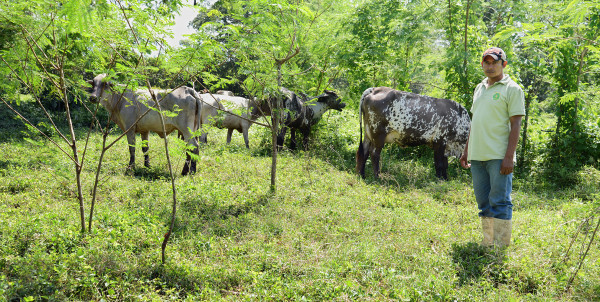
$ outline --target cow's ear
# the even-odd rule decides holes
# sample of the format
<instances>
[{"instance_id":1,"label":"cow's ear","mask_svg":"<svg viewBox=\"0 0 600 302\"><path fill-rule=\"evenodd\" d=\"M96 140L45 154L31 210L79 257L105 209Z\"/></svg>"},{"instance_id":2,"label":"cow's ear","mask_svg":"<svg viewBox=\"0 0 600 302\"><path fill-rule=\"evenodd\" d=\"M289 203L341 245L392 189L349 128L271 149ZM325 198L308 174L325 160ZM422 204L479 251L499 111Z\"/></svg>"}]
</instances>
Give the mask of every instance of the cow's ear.
<instances>
[{"instance_id":1,"label":"cow's ear","mask_svg":"<svg viewBox=\"0 0 600 302\"><path fill-rule=\"evenodd\" d=\"M320 101L326 101L321 99L324 98L325 98L329 96L328 92L326 91L328 90L324 90L324 92L320 95L316 96L316 98Z\"/></svg>"}]
</instances>

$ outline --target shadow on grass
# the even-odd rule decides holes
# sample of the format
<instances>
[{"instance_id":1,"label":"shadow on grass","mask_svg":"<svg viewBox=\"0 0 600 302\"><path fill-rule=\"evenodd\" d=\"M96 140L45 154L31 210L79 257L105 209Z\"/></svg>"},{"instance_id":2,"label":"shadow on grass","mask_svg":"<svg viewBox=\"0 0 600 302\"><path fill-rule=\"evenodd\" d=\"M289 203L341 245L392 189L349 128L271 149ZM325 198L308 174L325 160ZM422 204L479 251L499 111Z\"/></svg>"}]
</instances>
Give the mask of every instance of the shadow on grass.
<instances>
[{"instance_id":1,"label":"shadow on grass","mask_svg":"<svg viewBox=\"0 0 600 302\"><path fill-rule=\"evenodd\" d=\"M170 175L168 170L165 170L158 167L152 167L152 166L148 168L146 167L136 167L132 169L128 169L126 173L135 177L136 178L147 181L170 181ZM175 170L173 173L177 173Z\"/></svg>"},{"instance_id":2,"label":"shadow on grass","mask_svg":"<svg viewBox=\"0 0 600 302\"><path fill-rule=\"evenodd\" d=\"M457 265L457 270L458 282L460 286L474 283L478 283L484 280L496 286L501 283L507 283L507 269L505 266L506 254L505 250L482 247L477 243L470 242L465 244L453 244L451 254L453 262Z\"/></svg>"},{"instance_id":3,"label":"shadow on grass","mask_svg":"<svg viewBox=\"0 0 600 302\"><path fill-rule=\"evenodd\" d=\"M176 232L181 232L190 229L202 230L202 232L206 232L212 236L222 237L245 232L245 229L249 227L250 221L245 216L251 213L259 213L265 210L273 196L271 193L255 196L255 198L249 198L244 201L228 204L221 203L216 200L211 200L204 198L183 199L180 204L180 210L184 217L176 221Z\"/></svg>"},{"instance_id":4,"label":"shadow on grass","mask_svg":"<svg viewBox=\"0 0 600 302\"><path fill-rule=\"evenodd\" d=\"M19 158L14 157L15 159L4 160L0 160L0 176L4 176L8 175L10 170L15 170L19 171L22 169L32 170L36 168L39 164L36 159L28 158L28 161L19 161Z\"/></svg>"},{"instance_id":5,"label":"shadow on grass","mask_svg":"<svg viewBox=\"0 0 600 302\"><path fill-rule=\"evenodd\" d=\"M0 170L6 170L15 165L14 164L14 163L10 161L6 160L0 160Z\"/></svg>"}]
</instances>

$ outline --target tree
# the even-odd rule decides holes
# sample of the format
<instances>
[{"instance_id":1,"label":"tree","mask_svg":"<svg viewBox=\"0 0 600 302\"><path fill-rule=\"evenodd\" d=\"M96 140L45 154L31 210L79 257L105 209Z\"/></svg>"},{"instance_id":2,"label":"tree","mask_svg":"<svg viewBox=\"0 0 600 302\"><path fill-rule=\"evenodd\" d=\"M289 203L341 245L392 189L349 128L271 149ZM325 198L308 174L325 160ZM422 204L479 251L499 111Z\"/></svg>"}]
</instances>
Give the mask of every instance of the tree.
<instances>
[{"instance_id":1,"label":"tree","mask_svg":"<svg viewBox=\"0 0 600 302\"><path fill-rule=\"evenodd\" d=\"M86 163L89 138L94 125L102 124L96 118L97 107L90 111L93 117L87 133L82 137L78 136L73 125L72 108L75 103L85 105L81 88L84 84L83 77L103 71L109 73L111 77L124 79L129 88L135 89L140 83L150 89L147 73L154 68L146 64L146 56L164 42L159 38L165 34L164 28L170 21L171 12L181 5L180 1L166 1L159 3L144 0L118 1L111 3L105 1L73 0L60 3L51 3L41 0L23 2L0 2L0 22L11 25L3 32L11 35L12 41L2 40L1 73L6 82L1 91L1 101L28 124L56 146L73 164L77 193L78 211L82 235L86 230L86 198L83 187L82 170ZM19 101L14 95L19 87L33 96L59 138L47 135L10 104ZM89 204L88 227L91 231L96 193L103 156L124 134L110 142L106 141L111 129L106 122L103 131L103 148L97 165L92 197ZM63 115L66 121L65 130L48 111L41 97L49 88L62 104ZM163 263L165 258L165 247L172 229L177 206L175 178L170 172L173 191L173 211L170 228L163 243ZM165 151L169 162L168 142L165 137Z\"/></svg>"},{"instance_id":2,"label":"tree","mask_svg":"<svg viewBox=\"0 0 600 302\"><path fill-rule=\"evenodd\" d=\"M276 191L277 151L276 138L279 131L282 112L282 96L279 88L284 86L294 88L315 86L325 88L324 77L308 80L309 76L303 76L302 71L313 54L311 47L315 46L314 25L324 11L331 7L330 2L292 1L281 0L277 1L255 0L251 1L217 1L212 9L200 14L196 19L196 25L202 32L202 39L198 39L197 44L208 43L221 45L225 55L221 55L222 60L235 63L235 78L244 89L246 94L254 96L267 102L271 107L269 111L272 120L266 122L272 134L272 147L271 190ZM302 86L297 85L300 81Z\"/></svg>"},{"instance_id":3,"label":"tree","mask_svg":"<svg viewBox=\"0 0 600 302\"><path fill-rule=\"evenodd\" d=\"M348 7L350 13L341 20L342 26L336 31L340 40L337 52L338 63L343 69L343 74L349 83L351 92L360 95L366 88L376 86L388 86L402 90L413 90L421 93L423 83L432 80L428 59L436 59L423 54L435 53L437 49L435 30L430 24L434 21L434 16L439 13L436 5L430 5L417 1L408 1L403 5L399 5L398 1L383 0L361 1L354 7Z\"/></svg>"},{"instance_id":4,"label":"tree","mask_svg":"<svg viewBox=\"0 0 600 302\"><path fill-rule=\"evenodd\" d=\"M595 85L588 84L595 76L589 71L598 69L598 61L594 58L598 53L597 45L599 31L598 4L576 0L564 5L555 5L542 16L532 19L532 23L525 23L507 28L498 34L498 38L516 37L528 54L537 54L538 59L523 60L522 69L535 71L538 75L545 73L539 68L545 68L554 90L553 100L557 121L547 150L539 150L546 154L544 165L547 176L558 184L573 184L573 173L586 164L595 164L600 155L595 139L597 131L597 126L590 127L588 112L593 109L589 107L596 92ZM536 21L551 18L551 26ZM546 94L548 90L538 88L532 92L540 91Z\"/></svg>"}]
</instances>

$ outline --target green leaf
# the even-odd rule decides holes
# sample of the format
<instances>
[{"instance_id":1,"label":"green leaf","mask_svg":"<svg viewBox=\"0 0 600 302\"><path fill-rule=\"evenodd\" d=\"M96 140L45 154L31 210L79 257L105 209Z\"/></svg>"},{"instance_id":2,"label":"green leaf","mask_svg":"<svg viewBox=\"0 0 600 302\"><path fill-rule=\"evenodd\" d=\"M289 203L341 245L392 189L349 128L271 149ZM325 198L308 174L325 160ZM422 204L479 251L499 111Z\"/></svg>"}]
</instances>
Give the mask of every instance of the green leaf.
<instances>
[{"instance_id":1,"label":"green leaf","mask_svg":"<svg viewBox=\"0 0 600 302\"><path fill-rule=\"evenodd\" d=\"M68 26L67 27L68 32L84 32L85 25L89 24L91 19L89 7L91 3L91 0L70 0L63 4L62 8L60 15L66 18Z\"/></svg>"}]
</instances>

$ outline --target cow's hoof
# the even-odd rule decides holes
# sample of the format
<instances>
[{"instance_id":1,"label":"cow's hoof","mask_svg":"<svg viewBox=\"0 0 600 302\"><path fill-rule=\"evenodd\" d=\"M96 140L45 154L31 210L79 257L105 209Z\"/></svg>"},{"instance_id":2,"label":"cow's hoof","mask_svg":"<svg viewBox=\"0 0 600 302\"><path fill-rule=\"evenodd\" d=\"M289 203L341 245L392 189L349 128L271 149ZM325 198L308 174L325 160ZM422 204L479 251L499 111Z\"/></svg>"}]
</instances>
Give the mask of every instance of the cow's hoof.
<instances>
[{"instance_id":1,"label":"cow's hoof","mask_svg":"<svg viewBox=\"0 0 600 302\"><path fill-rule=\"evenodd\" d=\"M135 173L135 167L133 166L128 166L126 169L125 174L128 175L134 175Z\"/></svg>"}]
</instances>

